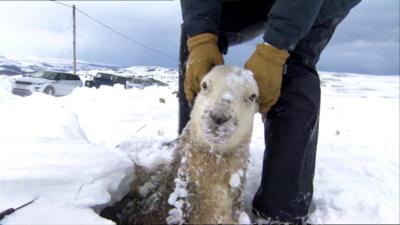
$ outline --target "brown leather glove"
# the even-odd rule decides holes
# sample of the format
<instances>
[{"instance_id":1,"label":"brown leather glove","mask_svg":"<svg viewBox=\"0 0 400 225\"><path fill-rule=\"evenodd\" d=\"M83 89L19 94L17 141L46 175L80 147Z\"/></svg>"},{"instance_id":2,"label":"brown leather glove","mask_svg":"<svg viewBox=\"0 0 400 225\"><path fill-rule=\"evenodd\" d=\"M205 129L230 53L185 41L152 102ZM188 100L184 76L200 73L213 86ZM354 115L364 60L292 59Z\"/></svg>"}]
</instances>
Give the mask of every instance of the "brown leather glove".
<instances>
[{"instance_id":1,"label":"brown leather glove","mask_svg":"<svg viewBox=\"0 0 400 225\"><path fill-rule=\"evenodd\" d=\"M187 100L192 104L196 95L200 90L200 83L205 74L209 72L214 65L219 65L224 63L222 55L218 48L217 43L218 38L215 34L209 33L204 33L188 38L187 44L189 51L189 55L187 63L184 85L184 88Z\"/></svg>"},{"instance_id":2,"label":"brown leather glove","mask_svg":"<svg viewBox=\"0 0 400 225\"><path fill-rule=\"evenodd\" d=\"M288 52L284 50L281 50L273 46L265 44L258 44L255 51L248 60L245 65L245 68L251 70L258 85L259 89L259 102L260 106L259 111L263 114L269 111L269 110L277 101L280 95L283 71L283 66L289 56Z\"/></svg>"}]
</instances>

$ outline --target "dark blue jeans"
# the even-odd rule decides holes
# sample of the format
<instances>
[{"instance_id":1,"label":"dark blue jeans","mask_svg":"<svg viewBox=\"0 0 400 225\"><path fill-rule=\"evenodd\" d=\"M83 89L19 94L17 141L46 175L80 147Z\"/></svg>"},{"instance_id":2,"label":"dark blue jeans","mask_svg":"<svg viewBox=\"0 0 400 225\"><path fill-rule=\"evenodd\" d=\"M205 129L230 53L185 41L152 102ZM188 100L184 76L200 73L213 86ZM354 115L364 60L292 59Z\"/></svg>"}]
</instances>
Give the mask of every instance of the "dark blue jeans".
<instances>
[{"instance_id":1,"label":"dark blue jeans","mask_svg":"<svg viewBox=\"0 0 400 225\"><path fill-rule=\"evenodd\" d=\"M267 114L267 121L264 126L265 142L265 149L261 183L253 201L253 209L265 217L270 217L281 221L298 223L308 215L313 193L313 181L314 177L320 106L320 81L315 66L322 51L328 43L336 27L348 12L315 25L299 42L294 50L290 52L290 56L287 61L282 86L280 99ZM233 9L232 16L222 8L221 29L219 44L221 52L226 53L228 46L245 36L243 20ZM179 134L189 120L190 108L186 100L183 87L186 62L188 54L186 43L187 37L184 26L182 29L180 55L179 86ZM249 25L253 27L260 21L265 21L265 12L260 13L258 17L254 15L254 11L248 10L252 15L251 21L247 21ZM238 28L234 27L234 18L240 21ZM239 39L234 33L239 32ZM243 13L242 7L239 11Z\"/></svg>"}]
</instances>

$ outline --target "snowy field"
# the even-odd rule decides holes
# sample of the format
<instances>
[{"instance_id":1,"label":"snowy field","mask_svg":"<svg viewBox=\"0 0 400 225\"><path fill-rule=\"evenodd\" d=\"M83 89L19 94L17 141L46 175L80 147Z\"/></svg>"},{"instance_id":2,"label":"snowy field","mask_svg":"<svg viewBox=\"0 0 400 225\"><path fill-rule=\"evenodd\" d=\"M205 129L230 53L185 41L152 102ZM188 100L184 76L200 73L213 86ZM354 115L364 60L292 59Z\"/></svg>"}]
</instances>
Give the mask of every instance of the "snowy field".
<instances>
[{"instance_id":1,"label":"snowy field","mask_svg":"<svg viewBox=\"0 0 400 225\"><path fill-rule=\"evenodd\" d=\"M169 87L151 87L140 90L136 89L125 90L121 87L102 87L98 89L78 88L70 96L54 97L36 93L24 98L10 94L12 77L0 76L0 211L23 204L37 197L34 203L1 220L2 225L15 224L113 224L113 222L100 217L96 212L107 204L111 204L127 193L129 183L133 180L132 171L134 163L151 166L171 158L171 152L159 147L162 143L177 138L178 101L174 93L177 89L176 82ZM399 214L399 76L378 76L347 74L322 73L322 94L321 119L316 172L314 202L316 209L309 219L310 223L324 224L353 223L400 223ZM261 118L258 114L255 119L248 176L247 200L248 206L259 184L264 147Z\"/></svg>"}]
</instances>

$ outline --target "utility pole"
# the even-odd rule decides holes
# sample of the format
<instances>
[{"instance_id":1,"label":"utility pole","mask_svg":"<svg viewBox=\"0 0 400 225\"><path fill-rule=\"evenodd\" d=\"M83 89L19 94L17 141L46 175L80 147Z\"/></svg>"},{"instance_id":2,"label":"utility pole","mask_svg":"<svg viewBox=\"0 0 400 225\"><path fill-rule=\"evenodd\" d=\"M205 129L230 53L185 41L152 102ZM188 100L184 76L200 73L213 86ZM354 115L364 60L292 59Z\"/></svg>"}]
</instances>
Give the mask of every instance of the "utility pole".
<instances>
[{"instance_id":1,"label":"utility pole","mask_svg":"<svg viewBox=\"0 0 400 225\"><path fill-rule=\"evenodd\" d=\"M73 35L73 73L76 74L76 20L75 5L73 5Z\"/></svg>"}]
</instances>

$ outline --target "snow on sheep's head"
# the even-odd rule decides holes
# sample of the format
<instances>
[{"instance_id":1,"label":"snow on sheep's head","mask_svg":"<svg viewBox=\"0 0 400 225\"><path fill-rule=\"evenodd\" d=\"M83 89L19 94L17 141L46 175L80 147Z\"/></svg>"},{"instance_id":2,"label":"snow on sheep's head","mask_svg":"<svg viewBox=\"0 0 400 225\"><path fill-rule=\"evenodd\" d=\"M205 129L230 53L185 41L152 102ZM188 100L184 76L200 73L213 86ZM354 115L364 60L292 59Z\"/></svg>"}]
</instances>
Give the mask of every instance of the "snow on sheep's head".
<instances>
[{"instance_id":1,"label":"snow on sheep's head","mask_svg":"<svg viewBox=\"0 0 400 225\"><path fill-rule=\"evenodd\" d=\"M237 147L245 141L249 141L252 131L252 127L254 114L258 111L258 104L256 101L259 95L257 84L251 72L234 66L216 66L205 76L201 82L201 90L198 94L195 101L191 116L191 132L195 134L193 138L200 144L206 144L219 149L225 150Z\"/></svg>"}]
</instances>

